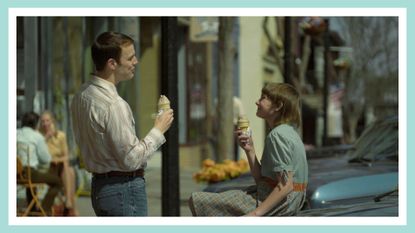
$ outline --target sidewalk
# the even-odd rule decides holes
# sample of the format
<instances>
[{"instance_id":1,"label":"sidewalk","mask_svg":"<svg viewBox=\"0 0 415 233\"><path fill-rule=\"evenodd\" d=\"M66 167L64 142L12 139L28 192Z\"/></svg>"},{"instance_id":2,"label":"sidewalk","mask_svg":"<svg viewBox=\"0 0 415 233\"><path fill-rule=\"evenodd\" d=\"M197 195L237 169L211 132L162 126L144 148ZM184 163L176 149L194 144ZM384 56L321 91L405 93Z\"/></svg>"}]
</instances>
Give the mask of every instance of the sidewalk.
<instances>
[{"instance_id":1,"label":"sidewalk","mask_svg":"<svg viewBox=\"0 0 415 233\"><path fill-rule=\"evenodd\" d=\"M146 182L146 188L148 199L148 212L149 216L161 216L161 208L162 204L161 195L161 152L157 152L151 159L148 163L146 170L145 176ZM194 168L188 168L186 169L180 168L180 216L191 216L191 213L188 207L187 201L191 193L195 191L200 191L207 186L204 184L199 184L192 180L192 174L200 169L196 167ZM78 211L79 209L80 216L95 216L94 212L91 205L90 196L80 196L77 201Z\"/></svg>"}]
</instances>

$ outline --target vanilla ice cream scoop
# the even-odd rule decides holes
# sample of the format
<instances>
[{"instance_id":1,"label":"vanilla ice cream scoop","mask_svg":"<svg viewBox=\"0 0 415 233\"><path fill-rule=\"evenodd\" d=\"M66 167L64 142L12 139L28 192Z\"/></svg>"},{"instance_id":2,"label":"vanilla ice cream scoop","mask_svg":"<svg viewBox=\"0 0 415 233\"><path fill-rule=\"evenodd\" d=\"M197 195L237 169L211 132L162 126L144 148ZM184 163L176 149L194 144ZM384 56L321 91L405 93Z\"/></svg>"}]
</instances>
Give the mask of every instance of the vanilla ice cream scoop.
<instances>
[{"instance_id":1,"label":"vanilla ice cream scoop","mask_svg":"<svg viewBox=\"0 0 415 233\"><path fill-rule=\"evenodd\" d=\"M249 122L247 118L243 117L239 117L237 124L239 125L237 125L239 129L246 130L249 126Z\"/></svg>"},{"instance_id":2,"label":"vanilla ice cream scoop","mask_svg":"<svg viewBox=\"0 0 415 233\"><path fill-rule=\"evenodd\" d=\"M158 102L158 111L160 115L162 112L171 108L170 106L170 102L168 98L166 96L162 95L161 95Z\"/></svg>"},{"instance_id":3,"label":"vanilla ice cream scoop","mask_svg":"<svg viewBox=\"0 0 415 233\"><path fill-rule=\"evenodd\" d=\"M237 124L238 129L242 130L243 133L250 135L249 120L245 117L239 117Z\"/></svg>"}]
</instances>

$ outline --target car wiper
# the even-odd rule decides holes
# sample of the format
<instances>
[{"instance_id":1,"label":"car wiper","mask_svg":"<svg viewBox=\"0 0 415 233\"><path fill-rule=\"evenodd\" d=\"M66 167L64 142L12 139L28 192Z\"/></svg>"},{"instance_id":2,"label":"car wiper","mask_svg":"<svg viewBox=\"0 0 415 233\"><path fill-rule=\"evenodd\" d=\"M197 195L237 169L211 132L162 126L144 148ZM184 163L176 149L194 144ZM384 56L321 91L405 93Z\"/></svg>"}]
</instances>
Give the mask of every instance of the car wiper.
<instances>
[{"instance_id":1,"label":"car wiper","mask_svg":"<svg viewBox=\"0 0 415 233\"><path fill-rule=\"evenodd\" d=\"M363 158L355 158L351 159L347 162L352 163L359 163L368 167L371 167L372 165L372 163L373 161L369 159Z\"/></svg>"},{"instance_id":2,"label":"car wiper","mask_svg":"<svg viewBox=\"0 0 415 233\"><path fill-rule=\"evenodd\" d=\"M387 196L388 196L396 192L398 192L398 188L396 188L391 191L385 192L387 193L380 194L374 197L374 201L377 202L381 201L381 199L382 199Z\"/></svg>"}]
</instances>

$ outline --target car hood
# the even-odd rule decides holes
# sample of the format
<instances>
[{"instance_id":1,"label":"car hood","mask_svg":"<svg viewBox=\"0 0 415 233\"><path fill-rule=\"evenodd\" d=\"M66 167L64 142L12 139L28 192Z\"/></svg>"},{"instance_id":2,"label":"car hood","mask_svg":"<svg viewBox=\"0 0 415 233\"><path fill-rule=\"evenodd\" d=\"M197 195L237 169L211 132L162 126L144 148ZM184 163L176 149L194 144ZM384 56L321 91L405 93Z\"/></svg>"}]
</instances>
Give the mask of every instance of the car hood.
<instances>
[{"instance_id":1,"label":"car hood","mask_svg":"<svg viewBox=\"0 0 415 233\"><path fill-rule=\"evenodd\" d=\"M307 190L308 197L311 197L319 187L348 178L360 177L374 175L389 173L398 173L398 162L394 160L385 160L369 162L349 162L352 157L342 154L344 155L339 155L330 157L318 158L312 158L308 160L309 168L309 180Z\"/></svg>"},{"instance_id":2,"label":"car hood","mask_svg":"<svg viewBox=\"0 0 415 233\"><path fill-rule=\"evenodd\" d=\"M309 200L311 208L320 208L328 205L339 200L353 199L361 197L373 196L380 193L384 193L397 188L398 186L398 172L390 172L392 173L387 173L372 175L348 178L347 179L343 179L320 186L315 191L311 196Z\"/></svg>"},{"instance_id":3,"label":"car hood","mask_svg":"<svg viewBox=\"0 0 415 233\"><path fill-rule=\"evenodd\" d=\"M363 202L352 204L348 204L331 206L326 208L321 208L305 210L299 212L296 216L374 216L399 216L398 199L397 195L387 199L380 202L370 201Z\"/></svg>"}]
</instances>

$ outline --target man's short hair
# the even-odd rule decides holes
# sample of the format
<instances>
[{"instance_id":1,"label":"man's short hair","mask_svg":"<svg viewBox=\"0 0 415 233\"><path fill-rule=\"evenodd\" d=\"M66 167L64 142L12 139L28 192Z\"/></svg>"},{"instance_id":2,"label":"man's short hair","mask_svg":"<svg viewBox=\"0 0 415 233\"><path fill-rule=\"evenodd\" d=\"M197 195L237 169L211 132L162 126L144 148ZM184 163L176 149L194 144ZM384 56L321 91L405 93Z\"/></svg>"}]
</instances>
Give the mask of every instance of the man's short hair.
<instances>
[{"instance_id":1,"label":"man's short hair","mask_svg":"<svg viewBox=\"0 0 415 233\"><path fill-rule=\"evenodd\" d=\"M39 120L39 115L36 113L32 111L24 114L22 118L22 127L30 127L34 129L36 128Z\"/></svg>"},{"instance_id":2,"label":"man's short hair","mask_svg":"<svg viewBox=\"0 0 415 233\"><path fill-rule=\"evenodd\" d=\"M121 51L121 46L126 46L134 43L134 40L130 37L121 33L113 32L104 32L97 37L94 42L91 48L91 53L94 64L97 71L103 70L108 60L111 58L115 59L118 62L120 62Z\"/></svg>"}]
</instances>

